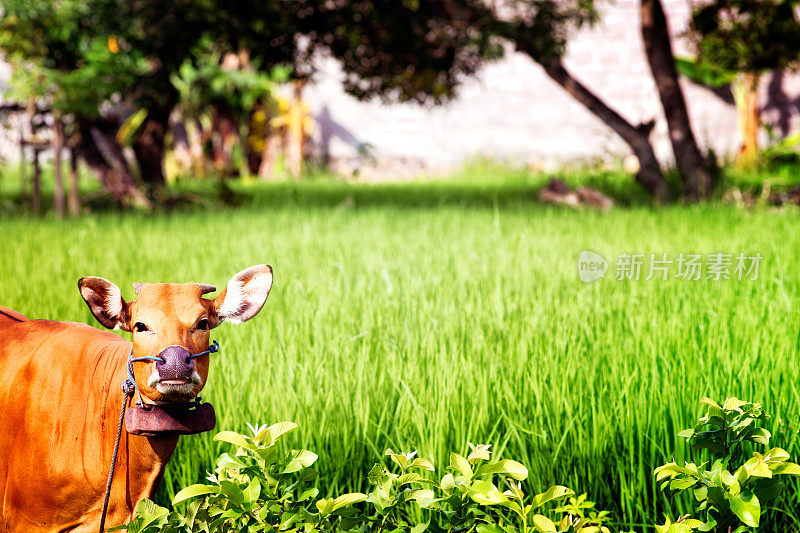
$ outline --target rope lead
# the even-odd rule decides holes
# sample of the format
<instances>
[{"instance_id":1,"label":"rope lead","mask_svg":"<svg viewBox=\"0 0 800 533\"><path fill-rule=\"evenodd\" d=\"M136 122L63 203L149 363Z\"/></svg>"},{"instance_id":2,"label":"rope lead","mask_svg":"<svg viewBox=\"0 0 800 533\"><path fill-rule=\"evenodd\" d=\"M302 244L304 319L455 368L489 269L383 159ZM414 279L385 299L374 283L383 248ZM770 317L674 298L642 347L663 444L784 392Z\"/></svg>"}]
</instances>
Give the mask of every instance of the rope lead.
<instances>
[{"instance_id":1,"label":"rope lead","mask_svg":"<svg viewBox=\"0 0 800 533\"><path fill-rule=\"evenodd\" d=\"M100 533L104 533L105 529L105 524L109 501L112 482L118 455L119 446L126 407L129 399L133 394L136 386L127 379L122 382L123 400L120 412L116 437L113 451L112 460L106 486L104 501L99 530Z\"/></svg>"}]
</instances>

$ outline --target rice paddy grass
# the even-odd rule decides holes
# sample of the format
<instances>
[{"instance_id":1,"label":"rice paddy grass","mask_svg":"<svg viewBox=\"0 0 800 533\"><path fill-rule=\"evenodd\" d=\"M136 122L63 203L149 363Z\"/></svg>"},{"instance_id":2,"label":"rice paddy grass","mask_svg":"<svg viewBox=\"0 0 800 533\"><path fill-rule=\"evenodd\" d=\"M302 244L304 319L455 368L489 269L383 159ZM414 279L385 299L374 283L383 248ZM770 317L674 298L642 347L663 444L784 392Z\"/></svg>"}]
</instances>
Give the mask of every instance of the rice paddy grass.
<instances>
[{"instance_id":1,"label":"rice paddy grass","mask_svg":"<svg viewBox=\"0 0 800 533\"><path fill-rule=\"evenodd\" d=\"M366 474L386 449L415 450L441 464L450 451L465 451L467 441L492 444L495 455L520 460L530 469L529 490L543 490L555 483L567 485L611 511L620 527L640 529L686 509L670 507L655 486L653 468L687 453L679 433L701 414L699 398L733 396L762 403L772 416L773 443L800 458L800 393L799 381L800 212L792 209L747 211L720 204L652 209L638 201L606 213L555 208L533 202L536 183L520 176L486 183L466 179L431 184L353 185L323 181L241 186L243 202L236 208L194 206L169 213L100 212L65 221L14 214L0 219L0 303L32 317L95 323L75 287L80 276L97 275L115 281L132 300L132 282L195 281L224 286L231 275L248 266L266 262L274 268L275 283L264 311L247 324L221 326L211 334L220 344L203 397L216 405L219 429L246 431L246 424L291 420L301 425L291 444L318 452L322 495L367 488ZM756 280L721 279L681 280L674 262L666 281L659 274L646 281L651 253L675 261L681 253L735 255L762 256ZM223 447L206 434L182 438L166 473L158 499L165 501L181 487L202 479ZM799 523L800 493L796 484L771 506L762 531L792 531ZM610 262L606 277L587 284L578 277L578 255L590 249ZM621 254L644 254L640 280L614 280Z\"/></svg>"}]
</instances>

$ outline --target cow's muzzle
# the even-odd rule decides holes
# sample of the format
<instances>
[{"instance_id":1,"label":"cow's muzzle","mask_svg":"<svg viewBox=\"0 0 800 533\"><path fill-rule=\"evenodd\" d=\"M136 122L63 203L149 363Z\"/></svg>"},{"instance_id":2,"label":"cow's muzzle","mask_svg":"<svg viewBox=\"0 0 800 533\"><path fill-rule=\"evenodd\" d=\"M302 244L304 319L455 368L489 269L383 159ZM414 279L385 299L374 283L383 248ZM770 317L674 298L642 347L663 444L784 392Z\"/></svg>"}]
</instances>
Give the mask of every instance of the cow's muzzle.
<instances>
[{"instance_id":1,"label":"cow's muzzle","mask_svg":"<svg viewBox=\"0 0 800 533\"><path fill-rule=\"evenodd\" d=\"M155 361L155 369L147 380L147 385L163 395L185 398L193 396L198 391L194 389L198 386L202 387L202 379L196 370L194 360L199 357L219 351L219 344L215 340L207 350L192 355L186 348L176 345L169 346L160 352L158 356L147 356L133 357L132 349L128 360L128 377L126 381L131 383L136 390L138 390L132 368L132 362Z\"/></svg>"},{"instance_id":2,"label":"cow's muzzle","mask_svg":"<svg viewBox=\"0 0 800 533\"><path fill-rule=\"evenodd\" d=\"M160 361L156 360L155 365L161 381L170 380L182 380L191 381L195 370L195 362L190 352L181 346L170 346L159 352Z\"/></svg>"}]
</instances>

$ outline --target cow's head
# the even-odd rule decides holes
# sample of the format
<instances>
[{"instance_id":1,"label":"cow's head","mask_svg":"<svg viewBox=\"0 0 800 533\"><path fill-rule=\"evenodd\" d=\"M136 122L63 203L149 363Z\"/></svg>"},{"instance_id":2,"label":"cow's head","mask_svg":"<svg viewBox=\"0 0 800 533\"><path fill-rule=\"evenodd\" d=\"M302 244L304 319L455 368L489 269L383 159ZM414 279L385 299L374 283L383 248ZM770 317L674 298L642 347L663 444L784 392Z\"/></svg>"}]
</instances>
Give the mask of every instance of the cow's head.
<instances>
[{"instance_id":1,"label":"cow's head","mask_svg":"<svg viewBox=\"0 0 800 533\"><path fill-rule=\"evenodd\" d=\"M152 356L161 360L133 362L133 371L137 386L145 398L159 403L164 402L185 401L196 396L204 386L208 376L209 354L191 359L187 357L209 349L210 330L226 321L238 323L248 320L257 314L265 303L272 285L272 268L267 265L256 265L240 272L229 281L227 288L214 299L203 298L203 295L216 290L214 286L196 283L174 284L133 284L137 299L127 303L122 297L120 289L108 280L96 277L83 277L79 282L80 292L95 317L105 327L133 332L133 357Z\"/></svg>"}]
</instances>

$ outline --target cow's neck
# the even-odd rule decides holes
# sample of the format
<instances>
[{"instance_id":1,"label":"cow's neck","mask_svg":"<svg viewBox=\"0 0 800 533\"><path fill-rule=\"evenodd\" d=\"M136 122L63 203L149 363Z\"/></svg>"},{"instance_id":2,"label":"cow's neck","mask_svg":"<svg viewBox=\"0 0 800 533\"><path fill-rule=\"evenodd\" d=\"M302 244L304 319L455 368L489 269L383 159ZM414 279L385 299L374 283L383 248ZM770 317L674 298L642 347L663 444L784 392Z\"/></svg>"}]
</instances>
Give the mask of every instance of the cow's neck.
<instances>
[{"instance_id":1,"label":"cow's neck","mask_svg":"<svg viewBox=\"0 0 800 533\"><path fill-rule=\"evenodd\" d=\"M128 475L124 481L128 486L126 491L132 501L136 502L144 498L152 497L162 479L166 465L175 450L179 436L173 435L150 437L129 434L123 429L127 437L127 453Z\"/></svg>"},{"instance_id":2,"label":"cow's neck","mask_svg":"<svg viewBox=\"0 0 800 533\"><path fill-rule=\"evenodd\" d=\"M175 450L179 436L175 435L148 437L130 434L126 431L123 423L118 459L112 483L112 495L118 496L111 501L126 501L132 508L125 510L119 508L120 516L124 516L132 511L136 504L143 498L150 498L156 490L163 476L166 465ZM130 343L120 343L115 346L109 346L106 353L108 364L104 365L109 375L106 379L108 384L105 419L105 433L111 432L116 436L119 412L123 399L121 388L122 381L127 378L127 357L130 352ZM104 470L107 475L110 464L111 450L107 450L108 463ZM114 438L107 438L105 442L114 442ZM134 405L133 398L127 405Z\"/></svg>"}]
</instances>

